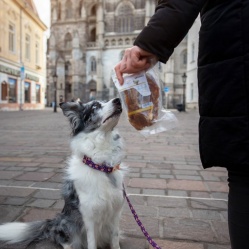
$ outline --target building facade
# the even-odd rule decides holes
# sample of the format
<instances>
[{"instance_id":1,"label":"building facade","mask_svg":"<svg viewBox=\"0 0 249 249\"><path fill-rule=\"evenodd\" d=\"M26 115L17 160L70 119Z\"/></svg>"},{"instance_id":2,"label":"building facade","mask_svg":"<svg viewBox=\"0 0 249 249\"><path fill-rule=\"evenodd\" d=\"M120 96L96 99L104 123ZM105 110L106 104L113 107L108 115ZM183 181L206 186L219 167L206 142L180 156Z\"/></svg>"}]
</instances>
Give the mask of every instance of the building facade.
<instances>
[{"instance_id":1,"label":"building facade","mask_svg":"<svg viewBox=\"0 0 249 249\"><path fill-rule=\"evenodd\" d=\"M156 0L51 0L51 34L48 42L47 61L47 89L48 105L52 105L55 100L55 94L57 102L80 98L84 102L94 98L98 99L107 100L117 95L117 93L111 78L112 69L120 60L126 48L131 47L137 35L146 24L155 11ZM183 72L186 73L188 61L188 36L178 46L166 65L161 63L158 64L158 69L162 80L164 96L164 105L168 108L173 108L183 101L183 93L184 87L182 79ZM53 80L53 75L57 75L57 81Z\"/></svg>"},{"instance_id":2,"label":"building facade","mask_svg":"<svg viewBox=\"0 0 249 249\"><path fill-rule=\"evenodd\" d=\"M1 32L0 41L0 110L41 109L45 107L46 73L46 66L44 50L43 46L44 42L44 32L47 28L42 22L39 17L34 4L32 0L0 0L0 34Z\"/></svg>"}]
</instances>

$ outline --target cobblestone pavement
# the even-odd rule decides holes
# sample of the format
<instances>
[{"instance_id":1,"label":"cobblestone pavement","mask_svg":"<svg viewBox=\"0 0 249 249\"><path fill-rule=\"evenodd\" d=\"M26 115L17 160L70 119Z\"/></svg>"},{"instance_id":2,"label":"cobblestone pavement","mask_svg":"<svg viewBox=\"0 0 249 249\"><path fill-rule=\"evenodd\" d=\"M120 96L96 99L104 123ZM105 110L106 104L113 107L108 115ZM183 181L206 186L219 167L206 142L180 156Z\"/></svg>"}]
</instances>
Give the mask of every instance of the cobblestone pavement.
<instances>
[{"instance_id":1,"label":"cobblestone pavement","mask_svg":"<svg viewBox=\"0 0 249 249\"><path fill-rule=\"evenodd\" d=\"M176 129L146 138L141 135L129 125L124 115L119 123L118 127L125 140L127 156L124 161L130 166L130 172L125 182L126 187L132 203L141 220L149 233L163 249L230 249L227 222L227 172L221 168L215 168L203 170L199 159L198 148L198 111L189 111L185 113L174 112L179 120L179 125ZM70 131L68 123L60 111L53 113L52 109L41 111L0 112L0 222L5 222L17 220L26 222L36 220L51 218L64 207L60 192L62 179L66 158L70 155L69 142ZM121 222L123 237L121 241L121 249L152 249L146 241L139 227L135 222L127 204L125 204ZM30 247L30 249L56 249L47 242ZM0 246L1 249L10 247Z\"/></svg>"}]
</instances>

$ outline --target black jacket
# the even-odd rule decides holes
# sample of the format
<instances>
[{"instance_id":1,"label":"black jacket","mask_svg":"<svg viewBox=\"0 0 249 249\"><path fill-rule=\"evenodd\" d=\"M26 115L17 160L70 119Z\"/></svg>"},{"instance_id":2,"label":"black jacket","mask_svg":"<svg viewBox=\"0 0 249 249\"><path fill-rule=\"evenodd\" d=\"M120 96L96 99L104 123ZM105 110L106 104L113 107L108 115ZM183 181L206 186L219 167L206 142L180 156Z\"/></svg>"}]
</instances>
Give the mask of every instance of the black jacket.
<instances>
[{"instance_id":1,"label":"black jacket","mask_svg":"<svg viewBox=\"0 0 249 249\"><path fill-rule=\"evenodd\" d=\"M199 37L198 76L199 96L199 110L200 114L199 131L199 137L200 155L204 168L215 166L231 168L239 166L249 166L249 0L160 0L158 4L155 14L147 25L137 38L134 44L158 56L160 61L165 63L173 52L174 48L177 46L187 33L200 12L201 16L201 26Z\"/></svg>"}]
</instances>

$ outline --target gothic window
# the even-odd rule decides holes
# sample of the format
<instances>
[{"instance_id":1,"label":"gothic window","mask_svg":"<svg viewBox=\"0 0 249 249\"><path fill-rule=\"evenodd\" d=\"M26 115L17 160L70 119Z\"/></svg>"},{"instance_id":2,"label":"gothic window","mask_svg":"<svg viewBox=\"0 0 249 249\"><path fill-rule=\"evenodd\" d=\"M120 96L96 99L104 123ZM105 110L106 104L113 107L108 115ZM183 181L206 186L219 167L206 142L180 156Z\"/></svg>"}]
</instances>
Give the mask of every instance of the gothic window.
<instances>
[{"instance_id":1,"label":"gothic window","mask_svg":"<svg viewBox=\"0 0 249 249\"><path fill-rule=\"evenodd\" d=\"M111 44L113 46L117 45L116 44L116 40L114 39L112 39Z\"/></svg>"},{"instance_id":2,"label":"gothic window","mask_svg":"<svg viewBox=\"0 0 249 249\"><path fill-rule=\"evenodd\" d=\"M92 73L96 73L97 69L97 67L96 58L92 56L90 59L90 72Z\"/></svg>"},{"instance_id":3,"label":"gothic window","mask_svg":"<svg viewBox=\"0 0 249 249\"><path fill-rule=\"evenodd\" d=\"M105 40L105 46L109 46L109 40Z\"/></svg>"},{"instance_id":4,"label":"gothic window","mask_svg":"<svg viewBox=\"0 0 249 249\"><path fill-rule=\"evenodd\" d=\"M67 33L65 37L65 49L72 49L72 37L70 33Z\"/></svg>"},{"instance_id":5,"label":"gothic window","mask_svg":"<svg viewBox=\"0 0 249 249\"><path fill-rule=\"evenodd\" d=\"M79 17L83 16L82 15L82 13L83 1L80 1L79 6L78 12L79 10L78 14L79 12Z\"/></svg>"},{"instance_id":6,"label":"gothic window","mask_svg":"<svg viewBox=\"0 0 249 249\"><path fill-rule=\"evenodd\" d=\"M60 20L61 20L61 3L59 1L58 6L58 15L57 19Z\"/></svg>"},{"instance_id":7,"label":"gothic window","mask_svg":"<svg viewBox=\"0 0 249 249\"><path fill-rule=\"evenodd\" d=\"M130 44L130 39L128 38L125 39L125 44L128 45Z\"/></svg>"},{"instance_id":8,"label":"gothic window","mask_svg":"<svg viewBox=\"0 0 249 249\"><path fill-rule=\"evenodd\" d=\"M121 39L118 40L118 45L123 45L123 40Z\"/></svg>"},{"instance_id":9,"label":"gothic window","mask_svg":"<svg viewBox=\"0 0 249 249\"><path fill-rule=\"evenodd\" d=\"M69 19L73 17L73 15L72 2L69 0L66 2L66 19Z\"/></svg>"},{"instance_id":10,"label":"gothic window","mask_svg":"<svg viewBox=\"0 0 249 249\"><path fill-rule=\"evenodd\" d=\"M96 40L96 28L93 28L90 33L90 42L95 42Z\"/></svg>"},{"instance_id":11,"label":"gothic window","mask_svg":"<svg viewBox=\"0 0 249 249\"><path fill-rule=\"evenodd\" d=\"M96 6L97 5L94 5L91 10L91 14L90 12L91 16L96 16L97 11Z\"/></svg>"},{"instance_id":12,"label":"gothic window","mask_svg":"<svg viewBox=\"0 0 249 249\"><path fill-rule=\"evenodd\" d=\"M9 23L9 51L11 52L15 52L15 35L16 37L15 25L11 23Z\"/></svg>"},{"instance_id":13,"label":"gothic window","mask_svg":"<svg viewBox=\"0 0 249 249\"><path fill-rule=\"evenodd\" d=\"M117 17L116 28L116 32L120 33L124 33L131 32L134 30L134 19L133 10L131 4L125 2L121 4L118 9L116 19Z\"/></svg>"}]
</instances>

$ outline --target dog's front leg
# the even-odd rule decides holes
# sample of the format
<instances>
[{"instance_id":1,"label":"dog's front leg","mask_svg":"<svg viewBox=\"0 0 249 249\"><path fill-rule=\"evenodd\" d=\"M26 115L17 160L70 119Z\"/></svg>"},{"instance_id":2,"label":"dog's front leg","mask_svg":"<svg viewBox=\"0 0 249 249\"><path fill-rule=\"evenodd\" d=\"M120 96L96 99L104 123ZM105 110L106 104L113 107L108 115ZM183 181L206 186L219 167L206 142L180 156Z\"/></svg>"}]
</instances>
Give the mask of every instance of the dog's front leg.
<instances>
[{"instance_id":1,"label":"dog's front leg","mask_svg":"<svg viewBox=\"0 0 249 249\"><path fill-rule=\"evenodd\" d=\"M117 215L115 218L114 216L113 225L111 229L111 249L120 249L119 240L119 225L120 215Z\"/></svg>"},{"instance_id":2,"label":"dog's front leg","mask_svg":"<svg viewBox=\"0 0 249 249\"><path fill-rule=\"evenodd\" d=\"M85 220L85 223L87 235L87 243L88 247L86 248L91 249L97 249L97 245L95 231L95 226L93 221L89 220Z\"/></svg>"}]
</instances>

